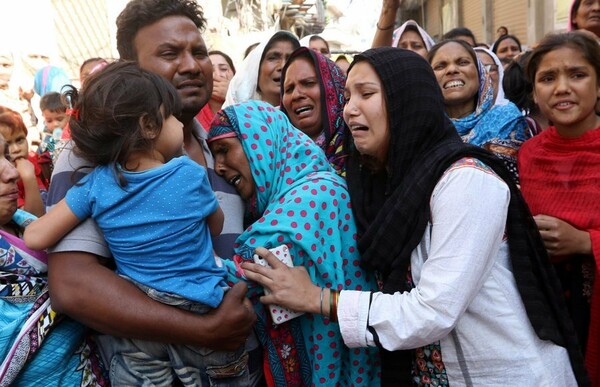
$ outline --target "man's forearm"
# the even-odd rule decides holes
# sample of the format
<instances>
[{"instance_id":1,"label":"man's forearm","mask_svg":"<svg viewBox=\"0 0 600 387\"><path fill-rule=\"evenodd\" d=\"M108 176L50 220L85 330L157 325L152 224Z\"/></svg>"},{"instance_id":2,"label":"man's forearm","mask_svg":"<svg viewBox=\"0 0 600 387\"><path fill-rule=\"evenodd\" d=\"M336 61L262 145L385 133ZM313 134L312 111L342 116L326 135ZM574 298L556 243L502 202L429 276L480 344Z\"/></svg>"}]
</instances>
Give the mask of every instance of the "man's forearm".
<instances>
[{"instance_id":1,"label":"man's forearm","mask_svg":"<svg viewBox=\"0 0 600 387\"><path fill-rule=\"evenodd\" d=\"M220 325L227 323L218 319L214 314L198 315L160 303L150 298L135 286L100 264L94 255L81 252L52 253L49 258L49 274L50 292L53 309L63 313L102 333L116 336L163 342L203 346L216 349L232 349L243 343L243 339L226 337L226 333L221 333ZM241 318L242 330L246 328Z\"/></svg>"}]
</instances>

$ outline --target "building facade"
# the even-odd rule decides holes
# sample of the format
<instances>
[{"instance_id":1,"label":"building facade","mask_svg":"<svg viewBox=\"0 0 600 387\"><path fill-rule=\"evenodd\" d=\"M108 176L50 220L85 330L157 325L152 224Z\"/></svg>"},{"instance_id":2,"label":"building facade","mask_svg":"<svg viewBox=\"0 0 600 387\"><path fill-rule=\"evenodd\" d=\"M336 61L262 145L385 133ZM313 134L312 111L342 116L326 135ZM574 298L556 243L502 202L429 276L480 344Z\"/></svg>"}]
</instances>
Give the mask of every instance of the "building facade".
<instances>
[{"instance_id":1,"label":"building facade","mask_svg":"<svg viewBox=\"0 0 600 387\"><path fill-rule=\"evenodd\" d=\"M409 6L401 11L399 17L401 22L409 19L413 19L423 26L434 39L439 40L444 33L455 27L466 27L472 30L478 41L492 45L497 36L495 31L501 26L507 27L510 34L517 36L525 47L534 46L547 32L565 30L567 26L569 8L572 0L418 0L409 2Z\"/></svg>"}]
</instances>

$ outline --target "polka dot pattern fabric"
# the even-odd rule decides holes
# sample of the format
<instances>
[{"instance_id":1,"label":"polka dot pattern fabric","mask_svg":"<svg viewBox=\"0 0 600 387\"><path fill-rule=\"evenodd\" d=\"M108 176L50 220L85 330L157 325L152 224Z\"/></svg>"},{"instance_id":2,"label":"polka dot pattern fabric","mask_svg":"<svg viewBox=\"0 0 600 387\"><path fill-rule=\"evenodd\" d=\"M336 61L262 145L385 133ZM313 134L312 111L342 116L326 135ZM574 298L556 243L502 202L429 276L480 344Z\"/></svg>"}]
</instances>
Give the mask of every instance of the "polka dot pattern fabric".
<instances>
[{"instance_id":1,"label":"polka dot pattern fabric","mask_svg":"<svg viewBox=\"0 0 600 387\"><path fill-rule=\"evenodd\" d=\"M360 259L356 244L356 228L345 182L330 166L323 151L307 136L292 126L285 115L280 111L268 104L255 100L242 104L231 106L225 110L241 142L249 162L256 186L256 209L259 217L236 241L236 252L245 260L252 260L253 249L261 245L269 248L287 244L295 266L305 265L314 284L334 289L377 290L374 276L366 274L359 266ZM310 365L312 385L375 386L380 384L379 357L375 348L348 349L344 344L337 324L319 315L306 314L294 320L299 320Z\"/></svg>"}]
</instances>

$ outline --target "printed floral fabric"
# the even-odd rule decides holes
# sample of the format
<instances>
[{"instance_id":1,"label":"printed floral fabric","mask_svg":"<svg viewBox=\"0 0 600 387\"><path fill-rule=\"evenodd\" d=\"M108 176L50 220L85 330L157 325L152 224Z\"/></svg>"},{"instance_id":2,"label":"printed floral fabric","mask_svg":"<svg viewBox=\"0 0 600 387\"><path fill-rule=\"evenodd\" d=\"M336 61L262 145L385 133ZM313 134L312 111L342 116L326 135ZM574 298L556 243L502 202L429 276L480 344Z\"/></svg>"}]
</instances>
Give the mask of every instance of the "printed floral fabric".
<instances>
[{"instance_id":1,"label":"printed floral fabric","mask_svg":"<svg viewBox=\"0 0 600 387\"><path fill-rule=\"evenodd\" d=\"M413 370L413 379L416 385L423 386L449 386L448 379L442 358L440 343L438 341L425 347L417 348L415 351L415 364Z\"/></svg>"},{"instance_id":2,"label":"printed floral fabric","mask_svg":"<svg viewBox=\"0 0 600 387\"><path fill-rule=\"evenodd\" d=\"M449 386L448 379L442 357L440 340L426 346L415 349L415 356L412 373L414 384L420 386ZM407 285L409 289L414 288L414 283L412 277L410 266L407 272Z\"/></svg>"},{"instance_id":3,"label":"printed floral fabric","mask_svg":"<svg viewBox=\"0 0 600 387\"><path fill-rule=\"evenodd\" d=\"M51 308L45 271L45 253L29 250L19 238L0 231L0 360L0 386L66 385L73 386L109 386L108 376L90 338L86 338L87 328L68 318L58 315Z\"/></svg>"}]
</instances>

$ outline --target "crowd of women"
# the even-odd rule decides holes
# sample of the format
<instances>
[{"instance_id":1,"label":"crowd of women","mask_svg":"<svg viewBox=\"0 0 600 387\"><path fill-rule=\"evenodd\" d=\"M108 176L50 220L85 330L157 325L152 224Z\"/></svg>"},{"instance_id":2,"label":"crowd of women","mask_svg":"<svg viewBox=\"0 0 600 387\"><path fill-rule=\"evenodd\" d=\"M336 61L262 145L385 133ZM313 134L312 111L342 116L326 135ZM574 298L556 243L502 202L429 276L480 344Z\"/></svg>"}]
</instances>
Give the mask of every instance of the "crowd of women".
<instances>
[{"instance_id":1,"label":"crowd of women","mask_svg":"<svg viewBox=\"0 0 600 387\"><path fill-rule=\"evenodd\" d=\"M50 188L53 207L39 219L17 209L16 182L20 179L6 139L0 137L0 307L0 385L28 385L50 377L58 385L173 385L208 385L327 386L481 385L600 386L600 274L595 258L600 257L600 218L594 204L600 196L600 118L596 109L600 95L600 1L573 1L569 32L550 33L524 54L519 40L505 29L491 47L480 47L468 29L455 29L437 43L412 19L395 29L399 0L384 0L372 48L355 56L347 69L330 60L328 43L316 35L302 40L284 30L257 44L237 67L225 52L206 50L198 29L206 21L184 1L133 0L120 17L120 56L133 62L110 63L91 75L82 89L69 89L71 139L62 154L61 174L68 163L81 182L57 189L56 170ZM59 273L52 276L54 293L48 294L47 267L61 265L54 244L86 218L93 218L94 237L107 240L104 250L119 278L113 285L147 297L174 310L175 320L185 320L189 311L206 321L235 304L253 310L252 333L241 330L235 335L249 339L220 345L202 338L189 343L179 335L123 333L93 314L104 309L92 301L81 311L56 314L51 301L65 298ZM182 37L181 56L198 45L212 61L212 77L204 59L189 55L173 73L145 51ZM148 19L135 26L128 44L123 37L134 19ZM243 214L229 205L233 196L243 203ZM93 327L99 334L89 334L75 319ZM140 4L152 11L137 17ZM281 262L282 254L289 255L292 264ZM185 79L197 72L198 82Z\"/></svg>"}]
</instances>

